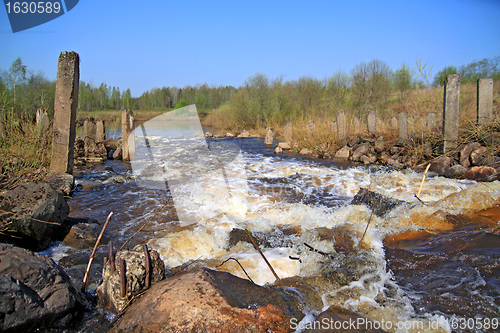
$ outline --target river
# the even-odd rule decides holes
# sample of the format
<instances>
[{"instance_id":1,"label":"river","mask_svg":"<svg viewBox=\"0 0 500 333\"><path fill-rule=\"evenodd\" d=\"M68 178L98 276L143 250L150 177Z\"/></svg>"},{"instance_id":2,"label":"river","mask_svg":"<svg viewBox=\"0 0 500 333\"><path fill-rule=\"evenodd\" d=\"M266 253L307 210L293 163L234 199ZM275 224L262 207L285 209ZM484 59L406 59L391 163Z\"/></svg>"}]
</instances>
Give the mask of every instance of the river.
<instances>
[{"instance_id":1,"label":"river","mask_svg":"<svg viewBox=\"0 0 500 333\"><path fill-rule=\"evenodd\" d=\"M262 285L275 282L275 277L251 243L238 241L236 229L247 229L263 240L262 250L281 280L278 284L295 291L304 302L306 318L331 305L337 305L359 313L371 320L408 324L401 332L413 332L408 323L425 322L425 331L494 331L477 329L477 322L497 324L500 311L500 240L498 222L500 199L500 182L484 184L466 180L454 180L428 175L418 201L415 195L419 190L422 174L413 171L351 165L337 161L305 158L292 153L277 155L259 138L237 138L205 139L198 120L181 121L166 118L135 128L135 157L132 162L108 161L102 166L85 169L76 182L91 179L103 182L103 186L90 191L76 191L70 201L71 217L90 217L102 222L111 210L114 214L108 229L118 246L145 224L144 228L127 246L146 243L150 248L158 250L168 270L181 265L206 266L248 278L234 260L221 265L228 258L237 259L255 283ZM361 187L407 202L381 217L373 215L367 206L349 204ZM59 244L51 253L57 261L69 250ZM321 300L310 300L306 290L301 287L306 283ZM394 326L387 331L397 331Z\"/></svg>"}]
</instances>

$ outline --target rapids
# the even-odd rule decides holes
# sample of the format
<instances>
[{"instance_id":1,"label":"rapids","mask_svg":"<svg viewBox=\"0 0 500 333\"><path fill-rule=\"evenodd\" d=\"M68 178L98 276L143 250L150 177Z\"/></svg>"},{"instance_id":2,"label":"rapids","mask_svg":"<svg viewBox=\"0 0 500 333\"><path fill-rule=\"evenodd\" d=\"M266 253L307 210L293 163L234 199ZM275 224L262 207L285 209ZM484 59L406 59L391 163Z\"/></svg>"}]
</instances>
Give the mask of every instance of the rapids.
<instances>
[{"instance_id":1,"label":"rapids","mask_svg":"<svg viewBox=\"0 0 500 333\"><path fill-rule=\"evenodd\" d=\"M305 314L315 314L331 305L337 305L359 313L370 320L406 323L406 328L384 327L389 331L407 332L426 331L444 332L469 330L455 327L464 318L494 319L500 316L500 253L499 230L500 182L484 184L463 180L452 180L428 174L419 200L414 196L419 190L422 174L411 171L348 165L331 160L308 159L289 153L277 155L258 138L205 139L198 121L172 122L165 120L135 129L135 158L132 162L108 161L102 166L85 169L77 183L90 178L104 185L91 191L77 191L70 200L71 216L88 217L103 221L111 210L115 213L108 229L119 245L146 223L146 227L130 241L129 247L143 243L159 251L169 270L206 266L248 278L238 264L229 258L237 259L254 282L261 285L275 283L275 277L252 244L237 236L237 229L248 229L260 240L262 251L281 279L277 284L300 296ZM374 216L365 205L350 205L350 201L361 187L407 202L381 217ZM65 248L60 246L52 251L56 260L64 255Z\"/></svg>"}]
</instances>

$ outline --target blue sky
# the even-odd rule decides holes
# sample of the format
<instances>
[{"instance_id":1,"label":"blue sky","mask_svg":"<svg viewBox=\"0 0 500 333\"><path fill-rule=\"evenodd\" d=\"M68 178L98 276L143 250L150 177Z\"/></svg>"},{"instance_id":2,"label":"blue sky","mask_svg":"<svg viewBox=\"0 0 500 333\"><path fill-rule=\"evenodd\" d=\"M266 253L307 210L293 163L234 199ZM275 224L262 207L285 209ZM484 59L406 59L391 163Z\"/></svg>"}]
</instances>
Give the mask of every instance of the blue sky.
<instances>
[{"instance_id":1,"label":"blue sky","mask_svg":"<svg viewBox=\"0 0 500 333\"><path fill-rule=\"evenodd\" d=\"M175 1L81 0L74 9L62 16L40 26L13 34L4 7L0 8L0 69L8 69L16 58L21 57L28 69L41 71L50 79L56 79L57 59L61 51L75 51L81 55L80 79L98 86L101 82L124 89L130 88L134 97L154 87L195 85L199 83L240 86L248 77L262 72L272 78L282 75L285 80L294 80L306 75L322 79L332 75L339 70L351 71L357 63L374 59L384 60L394 71L404 62L413 67L419 58L433 68L433 75L447 65L461 66L473 61L500 55L500 0L364 1L256 1Z\"/></svg>"}]
</instances>

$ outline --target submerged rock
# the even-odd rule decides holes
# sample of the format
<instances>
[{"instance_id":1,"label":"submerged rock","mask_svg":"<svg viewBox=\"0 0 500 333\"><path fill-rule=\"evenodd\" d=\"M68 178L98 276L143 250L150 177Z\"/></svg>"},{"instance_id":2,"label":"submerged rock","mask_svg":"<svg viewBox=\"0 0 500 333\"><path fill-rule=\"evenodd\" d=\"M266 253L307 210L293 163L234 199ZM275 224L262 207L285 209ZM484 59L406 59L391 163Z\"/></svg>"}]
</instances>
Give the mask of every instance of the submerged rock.
<instances>
[{"instance_id":1,"label":"submerged rock","mask_svg":"<svg viewBox=\"0 0 500 333\"><path fill-rule=\"evenodd\" d=\"M63 194L54 190L49 184L28 182L20 185L11 191L9 191L0 196L0 210L5 211L0 213L0 223L7 228L0 235L0 241L11 243L36 251L40 251L44 249L57 237L59 232L62 231L62 224L67 220L69 212L69 207L64 198ZM43 221L51 222L45 224Z\"/></svg>"},{"instance_id":2,"label":"submerged rock","mask_svg":"<svg viewBox=\"0 0 500 333\"><path fill-rule=\"evenodd\" d=\"M63 241L63 245L71 246L77 249L81 249L92 248L96 242L102 228L102 226L97 223L79 223L72 226L69 232L65 237ZM108 243L108 234L109 233L105 232L101 241L103 243Z\"/></svg>"},{"instance_id":3,"label":"submerged rock","mask_svg":"<svg viewBox=\"0 0 500 333\"><path fill-rule=\"evenodd\" d=\"M66 273L47 256L41 255L10 245L0 243L0 332L25 332L48 329L61 329L66 328L77 320L85 308L84 296L75 289Z\"/></svg>"},{"instance_id":4,"label":"submerged rock","mask_svg":"<svg viewBox=\"0 0 500 333\"><path fill-rule=\"evenodd\" d=\"M210 270L205 268L188 273L172 277L155 285L142 297L132 304L111 332L156 332L160 331L199 332L291 332L289 318L297 313L288 307L287 303L273 290L259 286L247 280L236 277L228 273Z\"/></svg>"},{"instance_id":5,"label":"submerged rock","mask_svg":"<svg viewBox=\"0 0 500 333\"><path fill-rule=\"evenodd\" d=\"M385 216L385 215L396 207L406 203L400 200L388 197L379 193L374 192L369 190L365 188L361 188L358 192L354 197L351 202L352 205L358 205L363 204L369 207L373 212L376 216L381 217Z\"/></svg>"}]
</instances>

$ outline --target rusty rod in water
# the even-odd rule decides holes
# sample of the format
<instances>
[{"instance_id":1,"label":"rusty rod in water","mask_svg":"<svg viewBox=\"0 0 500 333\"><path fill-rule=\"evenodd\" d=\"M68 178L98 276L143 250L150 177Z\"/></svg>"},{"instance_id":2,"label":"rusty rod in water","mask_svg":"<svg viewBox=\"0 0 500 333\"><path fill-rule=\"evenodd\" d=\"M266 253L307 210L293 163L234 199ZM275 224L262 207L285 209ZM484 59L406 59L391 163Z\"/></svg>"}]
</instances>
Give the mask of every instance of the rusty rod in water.
<instances>
[{"instance_id":1,"label":"rusty rod in water","mask_svg":"<svg viewBox=\"0 0 500 333\"><path fill-rule=\"evenodd\" d=\"M250 232L246 229L245 230L246 232L254 246L262 257L272 272L276 279L276 280L280 280L279 276L276 273L272 266L264 255L255 241L253 237Z\"/></svg>"},{"instance_id":2,"label":"rusty rod in water","mask_svg":"<svg viewBox=\"0 0 500 333\"><path fill-rule=\"evenodd\" d=\"M82 287L82 291L84 291L88 278L89 273L94 256L106 228L114 212L110 212L102 229L97 239L92 252L89 258L89 260L85 273L83 280Z\"/></svg>"},{"instance_id":3,"label":"rusty rod in water","mask_svg":"<svg viewBox=\"0 0 500 333\"><path fill-rule=\"evenodd\" d=\"M151 279L151 265L148 247L147 244L144 244L143 247L145 258L145 288L149 288L150 287Z\"/></svg>"},{"instance_id":4,"label":"rusty rod in water","mask_svg":"<svg viewBox=\"0 0 500 333\"><path fill-rule=\"evenodd\" d=\"M126 269L125 261L122 257L120 260L120 287L121 297L126 297L127 291Z\"/></svg>"}]
</instances>

